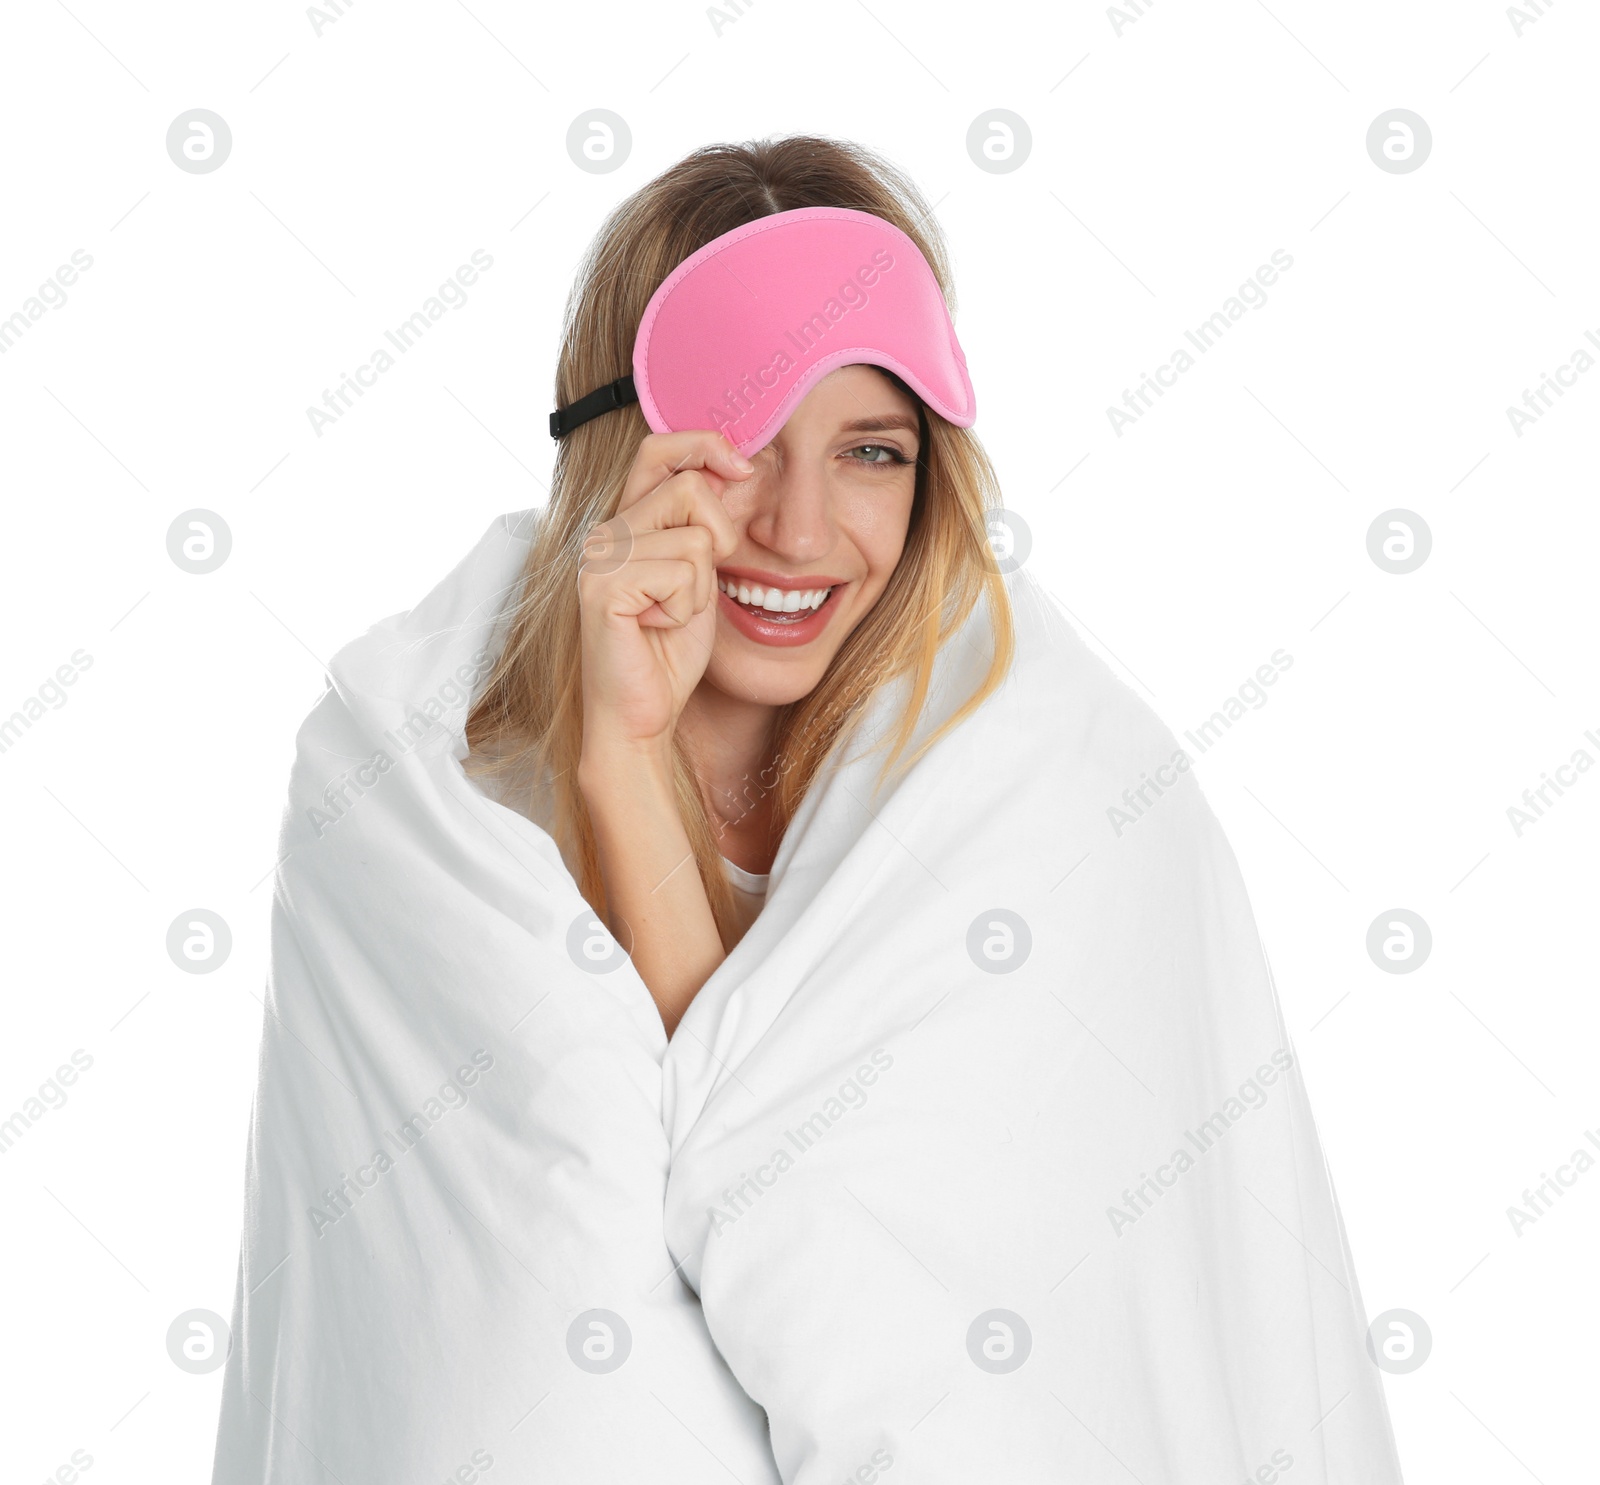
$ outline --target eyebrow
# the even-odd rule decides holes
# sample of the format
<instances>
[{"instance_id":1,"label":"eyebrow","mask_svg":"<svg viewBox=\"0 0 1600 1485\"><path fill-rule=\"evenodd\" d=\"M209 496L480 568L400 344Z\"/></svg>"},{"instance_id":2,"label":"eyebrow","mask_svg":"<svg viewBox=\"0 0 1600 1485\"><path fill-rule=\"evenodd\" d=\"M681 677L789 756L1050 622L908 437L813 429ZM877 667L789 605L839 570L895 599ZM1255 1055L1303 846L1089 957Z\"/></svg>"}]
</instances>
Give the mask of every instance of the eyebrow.
<instances>
[{"instance_id":1,"label":"eyebrow","mask_svg":"<svg viewBox=\"0 0 1600 1485\"><path fill-rule=\"evenodd\" d=\"M863 418L850 421L842 424L842 432L880 432L895 429L902 429L915 433L920 432L918 420L906 414L897 413L889 415Z\"/></svg>"}]
</instances>

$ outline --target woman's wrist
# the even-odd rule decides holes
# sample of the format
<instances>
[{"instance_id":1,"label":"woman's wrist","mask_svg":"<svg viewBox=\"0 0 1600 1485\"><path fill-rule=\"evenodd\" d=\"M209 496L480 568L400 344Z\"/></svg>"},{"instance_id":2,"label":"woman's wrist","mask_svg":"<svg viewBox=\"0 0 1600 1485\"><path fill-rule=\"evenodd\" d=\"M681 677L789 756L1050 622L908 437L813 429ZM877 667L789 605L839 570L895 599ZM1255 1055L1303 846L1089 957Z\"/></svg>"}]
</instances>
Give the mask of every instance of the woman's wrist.
<instances>
[{"instance_id":1,"label":"woman's wrist","mask_svg":"<svg viewBox=\"0 0 1600 1485\"><path fill-rule=\"evenodd\" d=\"M578 784L590 818L606 891L605 911L608 928L630 957L656 1004L669 1038L693 997L724 956L722 942L678 808L671 743L663 747L584 748L578 766Z\"/></svg>"},{"instance_id":2,"label":"woman's wrist","mask_svg":"<svg viewBox=\"0 0 1600 1485\"><path fill-rule=\"evenodd\" d=\"M585 742L576 771L579 789L587 803L641 787L664 786L671 790L675 774L673 752L669 743L637 743L594 745Z\"/></svg>"}]
</instances>

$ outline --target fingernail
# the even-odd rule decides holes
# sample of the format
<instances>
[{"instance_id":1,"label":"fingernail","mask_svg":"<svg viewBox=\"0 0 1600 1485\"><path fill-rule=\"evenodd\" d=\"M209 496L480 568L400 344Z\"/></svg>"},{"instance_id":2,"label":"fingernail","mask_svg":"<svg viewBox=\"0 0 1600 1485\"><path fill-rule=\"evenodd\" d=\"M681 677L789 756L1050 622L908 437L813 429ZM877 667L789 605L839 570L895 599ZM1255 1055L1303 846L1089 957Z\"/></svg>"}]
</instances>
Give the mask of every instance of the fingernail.
<instances>
[{"instance_id":1,"label":"fingernail","mask_svg":"<svg viewBox=\"0 0 1600 1485\"><path fill-rule=\"evenodd\" d=\"M735 448L732 453L732 461L735 467L746 474L754 471L754 464Z\"/></svg>"}]
</instances>

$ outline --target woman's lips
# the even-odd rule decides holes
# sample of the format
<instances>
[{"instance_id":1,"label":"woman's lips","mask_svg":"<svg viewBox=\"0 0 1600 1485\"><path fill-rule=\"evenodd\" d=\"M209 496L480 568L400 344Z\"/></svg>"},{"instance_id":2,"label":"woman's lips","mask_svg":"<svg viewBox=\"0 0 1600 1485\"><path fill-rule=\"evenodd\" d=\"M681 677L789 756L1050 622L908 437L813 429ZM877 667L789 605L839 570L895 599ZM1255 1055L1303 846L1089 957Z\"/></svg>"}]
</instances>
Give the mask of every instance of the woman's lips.
<instances>
[{"instance_id":1,"label":"woman's lips","mask_svg":"<svg viewBox=\"0 0 1600 1485\"><path fill-rule=\"evenodd\" d=\"M756 610L735 600L719 587L717 591L719 605L737 630L755 642L776 647L803 645L816 638L827 626L846 584L835 585L822 604L806 616L786 620L766 619Z\"/></svg>"}]
</instances>

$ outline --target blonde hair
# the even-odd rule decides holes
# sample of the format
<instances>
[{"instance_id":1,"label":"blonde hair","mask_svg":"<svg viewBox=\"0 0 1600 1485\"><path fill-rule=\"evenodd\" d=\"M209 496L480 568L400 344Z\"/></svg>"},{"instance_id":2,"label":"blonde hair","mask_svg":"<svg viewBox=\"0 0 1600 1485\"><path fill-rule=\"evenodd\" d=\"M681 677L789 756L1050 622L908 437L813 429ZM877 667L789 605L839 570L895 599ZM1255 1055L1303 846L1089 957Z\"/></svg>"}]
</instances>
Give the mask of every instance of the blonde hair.
<instances>
[{"instance_id":1,"label":"blonde hair","mask_svg":"<svg viewBox=\"0 0 1600 1485\"><path fill-rule=\"evenodd\" d=\"M925 409L915 394L923 427L910 525L900 560L879 600L845 640L816 688L777 710L774 729L773 830L780 839L823 763L880 684L908 675L909 693L878 779L880 787L897 760L902 772L1000 686L1013 658L1014 638L1007 594L988 537L988 513L1000 506L998 482L977 438ZM613 209L581 263L566 309L555 386L556 406L564 406L630 370L634 339L648 299L670 272L698 248L741 225L776 212L811 206L848 207L873 213L903 230L921 248L953 312L955 301L945 248L924 198L908 177L858 144L813 136L793 136L697 149ZM521 800L554 836L586 900L603 909L606 895L593 831L577 781L582 733L578 564L584 534L614 515L640 443L650 430L636 402L581 424L558 443L551 495L541 515L515 597L502 622L506 642L466 725L469 773L494 782L508 805ZM991 663L973 694L910 754L902 758L926 698L937 652L982 596L987 598L995 638ZM734 899L693 760L680 736L674 743L677 805L725 948L736 930Z\"/></svg>"}]
</instances>

